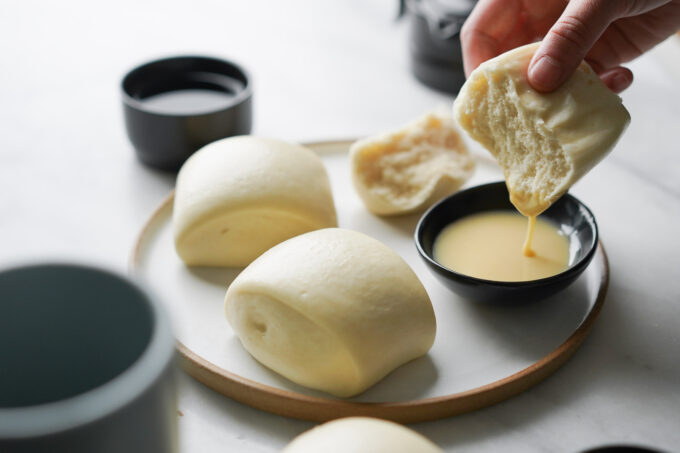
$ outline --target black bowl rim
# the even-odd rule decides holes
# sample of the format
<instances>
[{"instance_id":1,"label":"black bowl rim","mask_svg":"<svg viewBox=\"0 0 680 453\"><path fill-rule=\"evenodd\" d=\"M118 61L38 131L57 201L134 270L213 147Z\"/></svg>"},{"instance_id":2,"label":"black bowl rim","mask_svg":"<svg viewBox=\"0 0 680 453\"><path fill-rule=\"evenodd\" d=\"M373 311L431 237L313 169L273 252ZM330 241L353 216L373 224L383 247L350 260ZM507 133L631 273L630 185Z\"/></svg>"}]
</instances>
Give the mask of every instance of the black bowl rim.
<instances>
[{"instance_id":1,"label":"black bowl rim","mask_svg":"<svg viewBox=\"0 0 680 453\"><path fill-rule=\"evenodd\" d=\"M161 117L184 118L191 118L198 117L220 113L236 108L241 104L249 100L252 96L252 80L248 71L242 65L231 60L213 56L205 55L188 55L180 55L164 57L138 64L127 71L121 80L120 85L120 89L124 104L134 109L150 115ZM151 66L176 60L189 60L189 59L209 61L226 65L231 67L241 74L245 82L244 86L229 100L227 101L225 106L197 113L188 114L160 112L154 109L150 108L144 103L133 97L129 94L125 87L127 80L133 75L146 70Z\"/></svg>"},{"instance_id":2,"label":"black bowl rim","mask_svg":"<svg viewBox=\"0 0 680 453\"><path fill-rule=\"evenodd\" d=\"M473 190L481 190L501 184L505 185L505 181L497 181L469 187L443 198L433 205L422 215L417 224L414 235L414 240L418 251L422 258L429 264L445 274L449 274L452 279L467 281L472 284L487 285L508 288L521 288L527 286L547 285L581 272L583 267L590 262L596 251L599 240L599 230L595 216L589 208L577 198L570 194L566 193L559 199L567 198L575 202L586 211L592 220L593 227L593 241L587 253L579 260L560 273L540 279L508 282L504 281L490 280L474 277L454 271L442 265L427 253L422 246L420 237L424 225L437 207L460 194Z\"/></svg>"}]
</instances>

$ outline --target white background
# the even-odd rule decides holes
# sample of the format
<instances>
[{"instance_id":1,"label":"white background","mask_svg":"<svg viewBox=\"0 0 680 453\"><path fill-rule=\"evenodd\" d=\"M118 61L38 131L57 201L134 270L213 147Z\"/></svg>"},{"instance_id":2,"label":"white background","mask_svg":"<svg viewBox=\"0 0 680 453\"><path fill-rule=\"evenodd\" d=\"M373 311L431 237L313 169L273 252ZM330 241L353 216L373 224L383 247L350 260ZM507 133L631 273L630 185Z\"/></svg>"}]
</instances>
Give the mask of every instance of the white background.
<instances>
[{"instance_id":1,"label":"white background","mask_svg":"<svg viewBox=\"0 0 680 453\"><path fill-rule=\"evenodd\" d=\"M135 159L123 127L118 82L128 69L151 58L180 54L197 53L231 58L245 65L253 75L255 91L254 133L294 141L355 137L397 126L436 106L450 104L451 98L419 85L408 72L407 24L395 22L396 2L384 0L306 1L123 1L109 2L75 1L50 2L3 0L0 10L0 266L34 259L68 259L104 264L124 273L133 240L149 214L173 186L174 177L141 166ZM630 65L637 79L622 97L632 116L632 124L613 153L572 189L595 212L612 267L610 293L593 331L576 355L552 377L528 392L499 405L462 416L412 426L447 450L483 452L577 451L593 446L618 442L643 444L672 451L680 444L680 150L677 137L680 130L680 39L676 38ZM180 380L180 439L182 452L274 452L313 424L270 415L238 404L182 376Z\"/></svg>"}]
</instances>

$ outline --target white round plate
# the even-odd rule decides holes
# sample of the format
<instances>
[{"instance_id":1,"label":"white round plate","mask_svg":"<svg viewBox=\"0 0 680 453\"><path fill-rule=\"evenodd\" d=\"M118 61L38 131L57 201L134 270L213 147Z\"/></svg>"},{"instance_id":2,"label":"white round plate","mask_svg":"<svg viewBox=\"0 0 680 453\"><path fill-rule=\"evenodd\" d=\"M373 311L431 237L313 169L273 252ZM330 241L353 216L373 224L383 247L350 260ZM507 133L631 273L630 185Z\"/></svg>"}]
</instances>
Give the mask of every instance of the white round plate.
<instances>
[{"instance_id":1,"label":"white round plate","mask_svg":"<svg viewBox=\"0 0 680 453\"><path fill-rule=\"evenodd\" d=\"M395 250L411 265L430 295L437 318L437 335L434 345L427 355L400 367L366 392L350 400L341 400L294 384L255 361L243 348L224 317L223 303L226 289L241 269L217 268L188 268L175 253L171 230L172 194L162 204L144 227L134 247L130 271L154 291L169 309L174 324L182 366L189 374L217 391L246 404L281 415L318 421L351 415L369 415L409 423L439 418L477 409L508 398L529 388L549 375L565 362L587 335L603 303L608 283L608 262L601 242L591 264L575 283L554 297L532 304L517 306L482 305L467 301L450 292L430 273L416 251L412 235L419 216L383 218L372 215L365 208L352 187L347 153L351 140L306 144L322 157L330 178L340 227L361 231L378 239ZM491 159L479 155L476 174L465 186L470 186L503 179L500 170Z\"/></svg>"}]
</instances>

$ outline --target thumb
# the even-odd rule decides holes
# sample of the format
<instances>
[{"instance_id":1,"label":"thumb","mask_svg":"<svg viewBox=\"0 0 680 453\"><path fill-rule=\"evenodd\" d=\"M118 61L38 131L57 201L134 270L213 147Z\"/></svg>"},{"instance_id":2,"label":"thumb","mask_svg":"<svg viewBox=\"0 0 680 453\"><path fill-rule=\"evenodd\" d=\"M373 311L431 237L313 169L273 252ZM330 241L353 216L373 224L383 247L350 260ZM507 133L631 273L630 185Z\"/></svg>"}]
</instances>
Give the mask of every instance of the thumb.
<instances>
[{"instance_id":1,"label":"thumb","mask_svg":"<svg viewBox=\"0 0 680 453\"><path fill-rule=\"evenodd\" d=\"M556 89L569 78L593 45L606 29L618 16L617 3L609 0L572 0L567 5L561 16L548 32L529 65L527 75L530 85L535 89L542 92L549 92Z\"/></svg>"}]
</instances>

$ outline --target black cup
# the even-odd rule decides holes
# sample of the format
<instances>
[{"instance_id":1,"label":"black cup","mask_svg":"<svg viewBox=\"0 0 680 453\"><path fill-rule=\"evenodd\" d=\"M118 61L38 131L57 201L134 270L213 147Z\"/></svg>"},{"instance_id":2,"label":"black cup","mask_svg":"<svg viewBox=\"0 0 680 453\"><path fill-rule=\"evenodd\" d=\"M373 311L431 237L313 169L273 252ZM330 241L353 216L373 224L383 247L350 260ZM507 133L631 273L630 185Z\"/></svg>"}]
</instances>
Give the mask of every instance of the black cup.
<instances>
[{"instance_id":1,"label":"black cup","mask_svg":"<svg viewBox=\"0 0 680 453\"><path fill-rule=\"evenodd\" d=\"M465 81L460 35L461 29L477 0L402 0L402 11L408 11L410 18L410 40L411 70L414 76L422 83L430 87L456 96Z\"/></svg>"},{"instance_id":2,"label":"black cup","mask_svg":"<svg viewBox=\"0 0 680 453\"><path fill-rule=\"evenodd\" d=\"M140 66L130 71L122 81L122 95L126 130L141 162L152 167L169 171L177 171L192 153L209 143L225 137L248 134L252 125L252 92L251 83L245 70L232 62L214 58L195 56L183 56L158 60Z\"/></svg>"}]
</instances>

